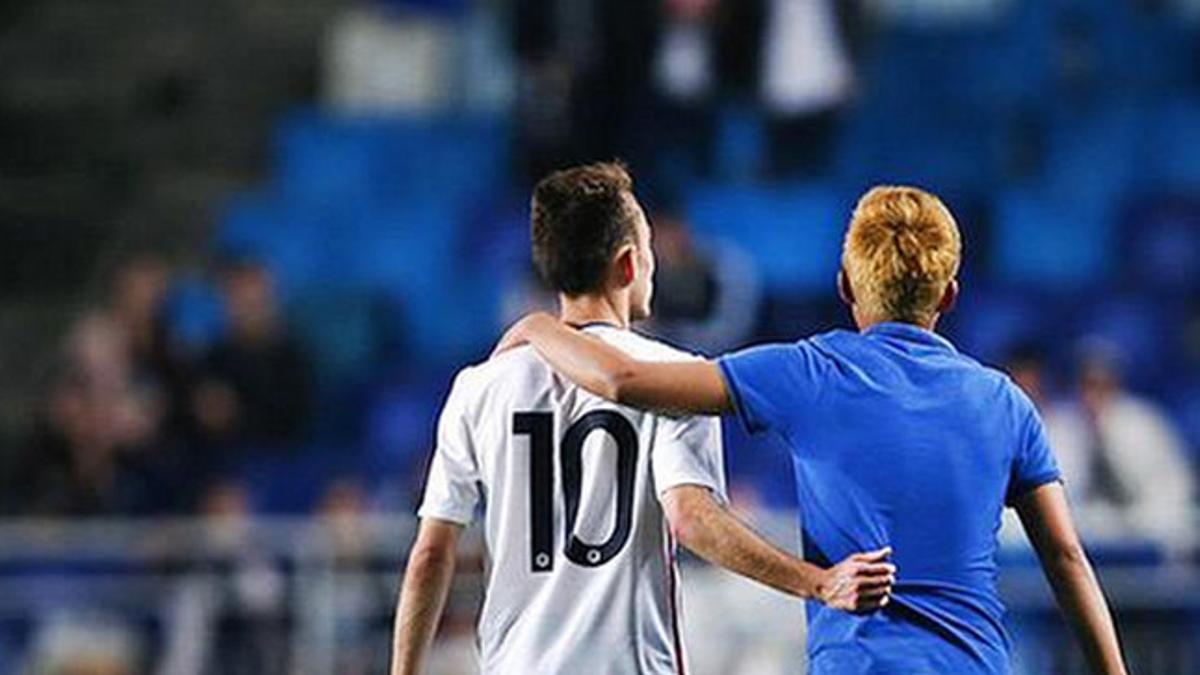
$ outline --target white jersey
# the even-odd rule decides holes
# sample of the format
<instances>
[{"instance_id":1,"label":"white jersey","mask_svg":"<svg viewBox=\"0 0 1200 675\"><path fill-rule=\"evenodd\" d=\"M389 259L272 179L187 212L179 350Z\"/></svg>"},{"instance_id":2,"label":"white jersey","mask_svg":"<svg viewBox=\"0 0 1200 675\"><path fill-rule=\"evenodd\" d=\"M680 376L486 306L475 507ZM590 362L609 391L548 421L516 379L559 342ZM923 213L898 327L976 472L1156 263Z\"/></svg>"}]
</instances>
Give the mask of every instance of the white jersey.
<instances>
[{"instance_id":1,"label":"white jersey","mask_svg":"<svg viewBox=\"0 0 1200 675\"><path fill-rule=\"evenodd\" d=\"M722 501L725 497L720 426L718 418L674 418L615 405L586 392L549 368L528 346L462 371L457 377L442 414L420 516L468 524L482 506L488 559L486 596L479 625L481 671L488 674L573 675L671 674L684 672L678 615L674 548L658 498L672 487L691 483L709 488ZM592 326L586 330L638 359L663 361L695 358L637 334L607 326Z\"/></svg>"}]
</instances>

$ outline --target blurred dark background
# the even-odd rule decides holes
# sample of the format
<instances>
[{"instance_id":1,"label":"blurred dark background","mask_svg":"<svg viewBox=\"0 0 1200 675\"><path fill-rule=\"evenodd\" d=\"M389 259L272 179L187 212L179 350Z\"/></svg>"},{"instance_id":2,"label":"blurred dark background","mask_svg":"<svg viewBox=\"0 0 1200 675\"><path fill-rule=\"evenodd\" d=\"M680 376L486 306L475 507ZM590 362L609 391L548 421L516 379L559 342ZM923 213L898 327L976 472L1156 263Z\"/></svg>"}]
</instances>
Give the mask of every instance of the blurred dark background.
<instances>
[{"instance_id":1,"label":"blurred dark background","mask_svg":"<svg viewBox=\"0 0 1200 675\"><path fill-rule=\"evenodd\" d=\"M965 236L964 297L943 328L964 351L1011 372L1042 409L1092 551L1118 588L1128 574L1132 600L1117 595L1143 672L1197 672L1200 588L1195 576L1196 470L1200 444L1200 3L1193 0L696 0L215 0L6 0L0 6L0 508L0 587L57 569L39 598L99 587L54 567L96 543L87 538L134 517L230 522L318 517L407 518L420 494L432 425L454 370L485 357L504 326L524 311L552 303L533 278L528 257L527 199L536 177L570 163L619 157L630 165L655 227L660 264L657 318L643 329L705 353L849 324L832 291L844 228L856 196L876 182L913 183L945 197ZM727 465L740 508L766 518L795 507L785 453L727 424ZM0 670L41 667L43 652L83 630L73 603L0 603ZM144 672L197 633L131 629L126 616L104 645L139 656L107 673ZM376 672L390 589L373 600L374 622L336 672ZM1036 584L1019 578L1010 596L1030 636L1056 623ZM301 550L271 551L224 569L285 579ZM1048 648L1023 653L1026 672L1076 672L1072 655ZM67 534L34 562L4 558L49 535L27 524L48 518ZM276 645L303 634L296 620L252 624ZM175 656L202 672L242 672L245 661ZM1010 569L1031 571L1028 553L1010 527L1004 557ZM301 672L302 649L289 652L279 672ZM299 601L282 591L269 612L290 612ZM1146 592L1145 575L1169 582ZM385 561L402 542L380 544ZM175 564L194 572L196 555Z\"/></svg>"}]
</instances>

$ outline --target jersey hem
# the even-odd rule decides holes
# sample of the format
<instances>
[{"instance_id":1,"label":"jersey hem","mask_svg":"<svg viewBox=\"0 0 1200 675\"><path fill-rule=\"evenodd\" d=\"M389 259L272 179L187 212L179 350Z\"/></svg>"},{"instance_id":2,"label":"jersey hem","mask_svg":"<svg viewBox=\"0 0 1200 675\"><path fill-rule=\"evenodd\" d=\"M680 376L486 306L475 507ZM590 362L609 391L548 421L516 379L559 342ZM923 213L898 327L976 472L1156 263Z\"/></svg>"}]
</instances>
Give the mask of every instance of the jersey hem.
<instances>
[{"instance_id":1,"label":"jersey hem","mask_svg":"<svg viewBox=\"0 0 1200 675\"><path fill-rule=\"evenodd\" d=\"M422 519L436 519L445 521L464 526L465 527L471 525L473 521L473 514L465 516L460 512L456 512L428 507L423 507L418 511L417 516Z\"/></svg>"},{"instance_id":2,"label":"jersey hem","mask_svg":"<svg viewBox=\"0 0 1200 675\"><path fill-rule=\"evenodd\" d=\"M1062 483L1063 479L1060 472L1055 472L1038 476L1031 480L1023 482L1007 495L1004 502L1008 506L1012 506L1015 501L1035 490L1045 485L1053 483Z\"/></svg>"}]
</instances>

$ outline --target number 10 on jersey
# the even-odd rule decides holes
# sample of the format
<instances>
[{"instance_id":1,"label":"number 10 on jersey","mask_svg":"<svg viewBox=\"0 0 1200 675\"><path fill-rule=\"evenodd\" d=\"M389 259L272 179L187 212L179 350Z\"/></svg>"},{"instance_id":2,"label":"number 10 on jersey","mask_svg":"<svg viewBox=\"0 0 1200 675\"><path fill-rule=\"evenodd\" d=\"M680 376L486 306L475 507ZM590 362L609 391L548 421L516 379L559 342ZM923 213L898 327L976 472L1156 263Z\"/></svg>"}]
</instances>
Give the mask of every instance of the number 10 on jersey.
<instances>
[{"instance_id":1,"label":"number 10 on jersey","mask_svg":"<svg viewBox=\"0 0 1200 675\"><path fill-rule=\"evenodd\" d=\"M638 447L637 431L624 416L613 410L598 410L586 414L567 429L559 447L565 514L564 536L566 543L563 551L568 560L583 567L598 567L613 559L627 543L631 532ZM530 563L533 574L552 571L554 564L553 510L556 482L554 456L554 414L549 412L520 412L513 415L513 434L529 436L530 472L529 498L530 514ZM579 509L582 489L582 453L585 442L593 432L606 432L616 444L617 515L613 530L606 541L596 544L584 542L574 532Z\"/></svg>"}]
</instances>

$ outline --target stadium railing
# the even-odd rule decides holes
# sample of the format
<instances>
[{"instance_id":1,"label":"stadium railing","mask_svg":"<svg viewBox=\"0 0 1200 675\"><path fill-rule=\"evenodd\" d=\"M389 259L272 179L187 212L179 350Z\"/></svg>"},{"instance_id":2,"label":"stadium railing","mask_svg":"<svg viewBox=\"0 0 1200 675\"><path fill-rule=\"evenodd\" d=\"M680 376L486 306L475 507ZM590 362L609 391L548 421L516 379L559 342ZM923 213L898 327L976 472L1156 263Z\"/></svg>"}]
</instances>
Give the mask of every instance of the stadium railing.
<instances>
[{"instance_id":1,"label":"stadium railing","mask_svg":"<svg viewBox=\"0 0 1200 675\"><path fill-rule=\"evenodd\" d=\"M310 519L223 517L192 520L0 521L0 672L59 672L68 664L107 661L129 666L114 673L302 673L314 675L386 672L397 585L416 522L407 517L353 516ZM1200 577L1195 566L1130 554L1101 556L1100 574L1118 614L1125 643L1137 673L1200 673ZM1007 560L999 584L1009 606L1017 673L1084 673L1083 664L1035 563ZM471 531L460 550L461 561L435 659L435 672L455 673L471 667L472 633L482 591L483 547L479 532ZM706 598L685 598L685 603L710 613L723 604L755 603L750 594L737 588ZM688 595L707 595L716 576L684 570ZM692 663L696 673L719 672L714 664ZM706 637L713 629L712 617L690 617L689 623L708 623ZM753 648L753 642L737 642L731 632L729 648ZM797 662L779 663L779 672L793 672ZM738 606L719 613L738 616Z\"/></svg>"}]
</instances>

